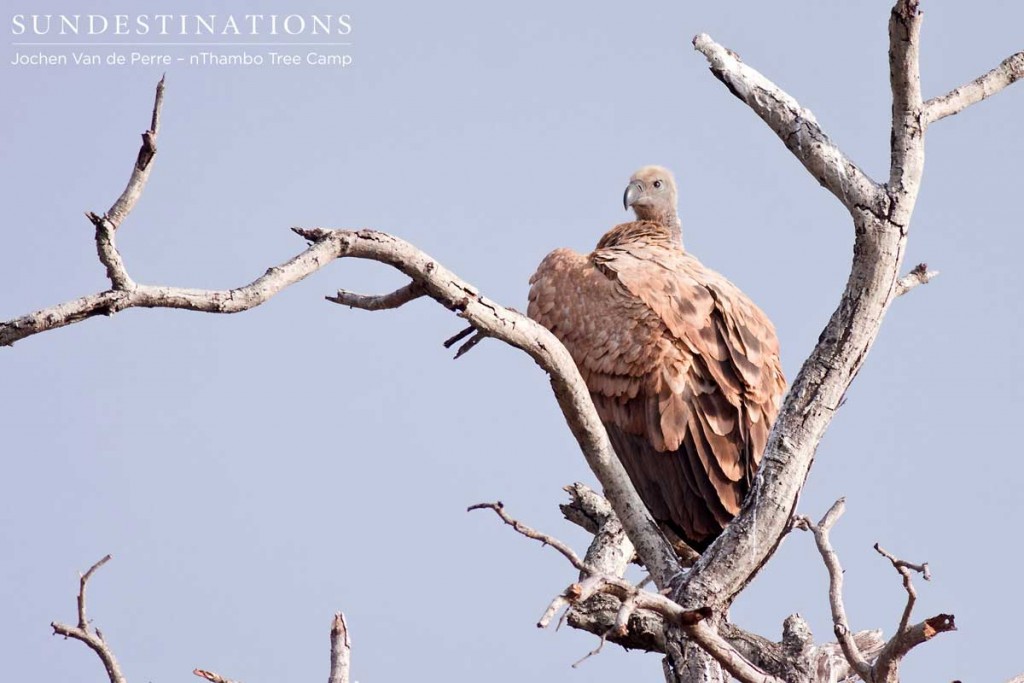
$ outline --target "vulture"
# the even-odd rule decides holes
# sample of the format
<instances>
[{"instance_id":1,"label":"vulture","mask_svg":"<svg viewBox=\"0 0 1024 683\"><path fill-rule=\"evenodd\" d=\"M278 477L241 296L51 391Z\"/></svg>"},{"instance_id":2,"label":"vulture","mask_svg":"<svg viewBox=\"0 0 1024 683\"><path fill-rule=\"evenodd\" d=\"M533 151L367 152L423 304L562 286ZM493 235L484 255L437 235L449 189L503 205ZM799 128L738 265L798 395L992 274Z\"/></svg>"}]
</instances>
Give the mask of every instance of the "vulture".
<instances>
[{"instance_id":1,"label":"vulture","mask_svg":"<svg viewBox=\"0 0 1024 683\"><path fill-rule=\"evenodd\" d=\"M614 449L645 505L673 544L681 540L698 551L705 549L735 516L751 486L785 388L776 333L768 317L728 279L706 267L683 248L675 181L669 169L650 165L633 174L624 193L624 207L633 209L637 220L617 225L602 236L593 252L585 255L563 248L548 254L530 280L528 316L550 330L568 349L583 376Z\"/></svg>"}]
</instances>

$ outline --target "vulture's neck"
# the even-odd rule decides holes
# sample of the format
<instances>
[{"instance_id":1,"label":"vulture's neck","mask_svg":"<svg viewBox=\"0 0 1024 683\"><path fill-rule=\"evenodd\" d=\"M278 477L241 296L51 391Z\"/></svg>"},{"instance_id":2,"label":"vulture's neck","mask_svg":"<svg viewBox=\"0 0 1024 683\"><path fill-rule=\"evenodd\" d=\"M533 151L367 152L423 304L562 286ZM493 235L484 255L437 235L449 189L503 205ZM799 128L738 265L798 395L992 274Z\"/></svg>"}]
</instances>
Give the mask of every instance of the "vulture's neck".
<instances>
[{"instance_id":1,"label":"vulture's neck","mask_svg":"<svg viewBox=\"0 0 1024 683\"><path fill-rule=\"evenodd\" d=\"M602 237L597 246L598 249L615 246L621 246L639 242L654 243L660 243L682 249L681 221L674 212L671 216L661 217L657 220L638 220L618 225L613 228Z\"/></svg>"}]
</instances>

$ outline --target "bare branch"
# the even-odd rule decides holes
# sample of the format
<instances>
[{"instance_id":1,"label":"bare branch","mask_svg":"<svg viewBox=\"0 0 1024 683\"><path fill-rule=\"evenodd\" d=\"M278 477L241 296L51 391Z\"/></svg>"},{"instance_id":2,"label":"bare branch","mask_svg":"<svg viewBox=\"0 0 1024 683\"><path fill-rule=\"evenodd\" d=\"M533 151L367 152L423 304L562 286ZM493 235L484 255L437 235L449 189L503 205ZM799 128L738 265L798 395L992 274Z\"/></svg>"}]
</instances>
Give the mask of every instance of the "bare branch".
<instances>
[{"instance_id":1,"label":"bare branch","mask_svg":"<svg viewBox=\"0 0 1024 683\"><path fill-rule=\"evenodd\" d=\"M724 621L718 626L719 633L742 657L756 667L786 680L800 680L798 676L790 676L795 671L801 673L816 672L818 681L841 681L855 674L846 659L839 644L834 641L813 647L806 655L807 669L794 669L795 662L783 651L780 644ZM621 635L614 630L620 616L621 600L611 595L600 593L572 604L567 616L569 625L599 636L606 635L608 640L629 649L666 654L665 630L666 622L662 614L637 608L630 616L626 633ZM869 662L876 657L886 643L879 628L857 632L853 637L858 648ZM537 626L546 627L558 611L570 605L564 596L560 594Z\"/></svg>"},{"instance_id":2,"label":"bare branch","mask_svg":"<svg viewBox=\"0 0 1024 683\"><path fill-rule=\"evenodd\" d=\"M328 683L348 683L350 666L351 646L347 624L343 612L337 612L334 616L330 633L331 650L330 655L330 671ZM193 674L212 683L240 683L211 671L197 668L193 670Z\"/></svg>"},{"instance_id":3,"label":"bare branch","mask_svg":"<svg viewBox=\"0 0 1024 683\"><path fill-rule=\"evenodd\" d=\"M329 296L325 297L328 301L367 311L377 311L397 308L426 294L418 282L412 282L405 286L385 295L364 295L343 290L339 290L335 296Z\"/></svg>"},{"instance_id":4,"label":"bare branch","mask_svg":"<svg viewBox=\"0 0 1024 683\"><path fill-rule=\"evenodd\" d=\"M575 523L591 533L594 537L587 551L584 563L603 575L622 576L629 564L636 559L635 549L608 501L585 485L578 482L563 488L570 494L570 502L560 505L560 509L567 520Z\"/></svg>"},{"instance_id":5,"label":"bare branch","mask_svg":"<svg viewBox=\"0 0 1024 683\"><path fill-rule=\"evenodd\" d=\"M230 679L228 679L216 673L200 669L193 669L193 674L201 678L203 678L212 683L238 683L240 682Z\"/></svg>"},{"instance_id":6,"label":"bare branch","mask_svg":"<svg viewBox=\"0 0 1024 683\"><path fill-rule=\"evenodd\" d=\"M907 194L908 189L916 188L920 180L924 162L923 147L924 127L921 120L922 104L919 65L919 38L922 16L918 8L919 0L896 0L890 15L889 28L889 48L890 82L892 94L892 122L890 175L888 189L896 194L894 210L899 212L896 223L907 226L916 194Z\"/></svg>"},{"instance_id":7,"label":"bare branch","mask_svg":"<svg viewBox=\"0 0 1024 683\"><path fill-rule=\"evenodd\" d=\"M80 586L77 598L78 626L74 627L57 622L50 623L54 634L78 640L84 643L98 655L106 670L110 683L126 683L126 679L122 673L116 658L97 629L90 630L86 607L86 587L94 572L108 562L112 556L108 554L93 565L80 578Z\"/></svg>"},{"instance_id":8,"label":"bare branch","mask_svg":"<svg viewBox=\"0 0 1024 683\"><path fill-rule=\"evenodd\" d=\"M786 681L805 681L820 683L841 681L857 675L843 652L842 645L835 641L815 647L812 632L807 622L798 614L792 614L784 620L781 652L776 653L772 648L761 646L758 650L781 659L766 661L761 667L777 674ZM886 643L878 629L859 632L853 635L854 645L868 662L876 656ZM723 633L732 642L733 638Z\"/></svg>"},{"instance_id":9,"label":"bare branch","mask_svg":"<svg viewBox=\"0 0 1024 683\"><path fill-rule=\"evenodd\" d=\"M571 667L576 668L589 658L598 654L602 651L607 639L607 633L600 635L599 643L597 647L572 664Z\"/></svg>"},{"instance_id":10,"label":"bare branch","mask_svg":"<svg viewBox=\"0 0 1024 683\"><path fill-rule=\"evenodd\" d=\"M86 592L87 584L94 572L111 560L112 556L107 554L88 569L80 578L80 590L77 598L78 616L78 628L87 630L89 623L87 618L86 603Z\"/></svg>"},{"instance_id":11,"label":"bare branch","mask_svg":"<svg viewBox=\"0 0 1024 683\"><path fill-rule=\"evenodd\" d=\"M579 482L575 482L562 488L570 495L570 501L559 506L564 518L592 534L596 534L601 526L615 515L609 501L589 487Z\"/></svg>"},{"instance_id":12,"label":"bare branch","mask_svg":"<svg viewBox=\"0 0 1024 683\"><path fill-rule=\"evenodd\" d=\"M536 624L538 628L547 628L554 617L558 612L570 604L569 600L562 594L559 594L550 603Z\"/></svg>"},{"instance_id":13,"label":"bare branch","mask_svg":"<svg viewBox=\"0 0 1024 683\"><path fill-rule=\"evenodd\" d=\"M1024 77L1024 52L1018 52L1002 61L999 65L987 73L954 89L947 94L931 99L924 103L923 122L925 126L952 115L956 115L968 107L996 94L1003 89Z\"/></svg>"},{"instance_id":14,"label":"bare branch","mask_svg":"<svg viewBox=\"0 0 1024 683\"><path fill-rule=\"evenodd\" d=\"M228 314L244 311L264 303L280 291L310 275L342 255L336 243L317 243L285 263L269 268L266 273L247 285L229 290L201 290L139 284L128 290L111 289L31 313L24 316L0 323L0 346L9 346L22 339L43 332L67 326L100 315L111 315L129 308L172 308L199 312Z\"/></svg>"},{"instance_id":15,"label":"bare branch","mask_svg":"<svg viewBox=\"0 0 1024 683\"><path fill-rule=\"evenodd\" d=\"M160 118L163 102L165 83L163 76L157 84L150 128L142 134L142 144L126 188L103 217L111 225L113 230L118 229L135 206L141 196L152 169L152 162L157 150L156 142L159 131Z\"/></svg>"},{"instance_id":16,"label":"bare branch","mask_svg":"<svg viewBox=\"0 0 1024 683\"><path fill-rule=\"evenodd\" d=\"M90 212L86 214L95 227L95 239L98 257L106 272L114 290L129 290L137 286L129 275L117 247L115 237L115 226L105 217Z\"/></svg>"},{"instance_id":17,"label":"bare branch","mask_svg":"<svg viewBox=\"0 0 1024 683\"><path fill-rule=\"evenodd\" d=\"M899 683L899 666L902 660L911 649L931 639L939 634L956 630L955 617L951 614L939 614L910 627L903 633L894 635L887 643L879 655L873 668L873 683Z\"/></svg>"},{"instance_id":18,"label":"bare branch","mask_svg":"<svg viewBox=\"0 0 1024 683\"><path fill-rule=\"evenodd\" d=\"M456 361L473 348L488 335L471 325L446 340L442 345L446 348L450 348L456 343L468 336L472 334L473 336L459 347L454 358Z\"/></svg>"},{"instance_id":19,"label":"bare branch","mask_svg":"<svg viewBox=\"0 0 1024 683\"><path fill-rule=\"evenodd\" d=\"M337 612L333 618L330 638L331 646L329 683L349 683L349 676L351 652L351 646L347 624L343 612Z\"/></svg>"},{"instance_id":20,"label":"bare branch","mask_svg":"<svg viewBox=\"0 0 1024 683\"><path fill-rule=\"evenodd\" d=\"M71 626L56 622L51 623L54 634L78 640L84 643L99 656L107 672L110 683L126 683L126 680L113 653L109 648L99 629L91 629L87 614L86 591L88 583L96 571L111 560L112 556L108 554L90 567L80 578L80 584L77 600L78 626ZM348 683L349 677L350 645L348 632L343 613L338 612L333 619L331 632L331 671L328 683ZM239 683L213 672L198 668L193 670L193 674L213 683Z\"/></svg>"},{"instance_id":21,"label":"bare branch","mask_svg":"<svg viewBox=\"0 0 1024 683\"><path fill-rule=\"evenodd\" d=\"M446 348L450 348L455 344L466 337L476 332L476 327L469 325L454 335L443 342L443 346Z\"/></svg>"},{"instance_id":22,"label":"bare branch","mask_svg":"<svg viewBox=\"0 0 1024 683\"><path fill-rule=\"evenodd\" d=\"M798 517L795 521L796 526L812 532L819 551L827 568L830 580L829 600L833 618L834 631L846 658L856 672L866 681L871 681L871 667L860 650L852 635L845 609L842 592L843 582L843 571L837 555L831 545L829 535L831 528L843 513L846 501L840 497L816 525L808 517Z\"/></svg>"},{"instance_id":23,"label":"bare branch","mask_svg":"<svg viewBox=\"0 0 1024 683\"><path fill-rule=\"evenodd\" d=\"M457 360L474 348L478 343L487 337L487 335L481 331L477 331L473 336L460 346L453 359Z\"/></svg>"},{"instance_id":24,"label":"bare branch","mask_svg":"<svg viewBox=\"0 0 1024 683\"><path fill-rule=\"evenodd\" d=\"M128 274L122 258L116 246L115 235L116 231L134 208L142 194L151 172L156 151L156 142L159 131L160 117L163 103L165 80L163 76L157 84L149 131L142 133L142 143L130 176L127 186L108 211L102 216L90 211L86 214L95 227L95 238L98 257L106 272L114 290L131 290L136 284Z\"/></svg>"},{"instance_id":25,"label":"bare branch","mask_svg":"<svg viewBox=\"0 0 1024 683\"><path fill-rule=\"evenodd\" d=\"M609 636L623 637L633 616L639 610L646 610L661 615L668 624L681 627L689 637L724 667L730 674L743 683L783 683L781 679L771 676L748 661L712 626L705 622L714 615L710 607L686 610L662 594L645 591L619 576L600 575L581 561L573 550L559 540L526 526L509 516L500 503L472 505L469 510L488 508L494 510L504 522L521 534L555 548L583 573L581 580L571 585L551 602L538 622L538 627L545 628L561 608L581 603L598 594L612 595L621 601L613 625L600 635L601 640L597 648L575 663L574 667L601 651Z\"/></svg>"},{"instance_id":26,"label":"bare branch","mask_svg":"<svg viewBox=\"0 0 1024 683\"><path fill-rule=\"evenodd\" d=\"M795 519L795 527L811 530L829 573L830 581L829 597L836 635L846 659L857 674L867 683L899 683L898 669L903 657L913 648L940 633L956 630L954 615L940 614L913 626L908 626L916 595L910 579L910 571L917 571L927 578L931 577L927 563L919 565L900 560L875 544L875 550L888 559L903 577L908 599L897 632L879 649L873 641L871 650L879 652L873 665L869 664L859 642L851 636L842 596L843 570L829 540L829 531L843 511L844 501L839 499L817 525L804 516Z\"/></svg>"},{"instance_id":27,"label":"bare branch","mask_svg":"<svg viewBox=\"0 0 1024 683\"><path fill-rule=\"evenodd\" d=\"M875 543L874 548L877 552L890 561L903 578L903 585L908 594L908 600L896 634L901 634L907 631L914 604L917 598L917 594L912 582L910 571L916 571L922 575L925 580L930 580L930 570L927 562L919 565L900 560L881 547L879 543Z\"/></svg>"},{"instance_id":28,"label":"bare branch","mask_svg":"<svg viewBox=\"0 0 1024 683\"><path fill-rule=\"evenodd\" d=\"M605 498L580 482L563 488L570 493L572 499L569 503L560 505L560 509L566 519L595 535L595 538L588 555L595 550L595 546L604 543L603 536L599 532L599 527L615 516L611 506ZM701 556L695 550L678 537L666 534L667 538L675 550L681 567L686 568L692 567ZM628 562L638 562L635 556L627 556L634 550L627 536L613 542L621 545L617 553ZM600 566L593 563L588 560L590 566ZM617 574L616 572L604 571L603 573ZM628 548L621 544L630 543ZM604 536L608 535L607 528Z\"/></svg>"},{"instance_id":29,"label":"bare branch","mask_svg":"<svg viewBox=\"0 0 1024 683\"><path fill-rule=\"evenodd\" d=\"M895 297L902 296L918 286L929 283L935 277L939 275L939 271L929 270L926 263L921 263L911 270L909 274L899 279L896 284Z\"/></svg>"},{"instance_id":30,"label":"bare branch","mask_svg":"<svg viewBox=\"0 0 1024 683\"><path fill-rule=\"evenodd\" d=\"M472 511L480 509L491 509L500 517L505 524L512 526L515 531L528 538L541 541L543 545L550 546L567 558L573 566L581 571L593 573L592 569L586 566L574 551L568 545L556 538L538 531L514 519L505 511L503 503L499 501L495 503L480 503L468 507L466 511Z\"/></svg>"},{"instance_id":31,"label":"bare branch","mask_svg":"<svg viewBox=\"0 0 1024 683\"><path fill-rule=\"evenodd\" d=\"M759 72L743 63L737 54L717 43L708 34L699 34L693 40L693 46L707 58L713 75L724 83L734 95L750 107L776 134L819 183L833 194L851 211L858 207L869 207L873 212L884 213L885 198L881 188L844 154L822 129L811 111L801 106L799 102Z\"/></svg>"},{"instance_id":32,"label":"bare branch","mask_svg":"<svg viewBox=\"0 0 1024 683\"><path fill-rule=\"evenodd\" d=\"M880 189L849 162L794 100L706 36L698 36L694 45L709 58L713 71L784 140L789 148L849 209L855 229L852 267L841 300L814 348L790 387L766 446L755 482L737 517L708 549L680 585L676 598L685 606L728 605L772 556L788 529L799 492L809 471L817 447L836 412L849 385L864 362L897 291L897 282L905 252L910 219L918 193L924 156L919 81L917 66L919 15L913 0L896 0L890 24L890 58L893 95L892 162L890 176L898 181ZM820 151L808 152L808 147L820 145Z\"/></svg>"},{"instance_id":33,"label":"bare branch","mask_svg":"<svg viewBox=\"0 0 1024 683\"><path fill-rule=\"evenodd\" d=\"M930 569L927 562L920 564L911 563L897 558L876 543L874 547L877 552L888 560L902 577L908 597L897 631L881 652L874 666L876 681L880 683L895 683L899 680L898 670L901 659L913 648L940 633L956 629L954 615L940 614L911 627L909 624L917 594L912 582L911 570L920 573L925 580L930 580Z\"/></svg>"}]
</instances>

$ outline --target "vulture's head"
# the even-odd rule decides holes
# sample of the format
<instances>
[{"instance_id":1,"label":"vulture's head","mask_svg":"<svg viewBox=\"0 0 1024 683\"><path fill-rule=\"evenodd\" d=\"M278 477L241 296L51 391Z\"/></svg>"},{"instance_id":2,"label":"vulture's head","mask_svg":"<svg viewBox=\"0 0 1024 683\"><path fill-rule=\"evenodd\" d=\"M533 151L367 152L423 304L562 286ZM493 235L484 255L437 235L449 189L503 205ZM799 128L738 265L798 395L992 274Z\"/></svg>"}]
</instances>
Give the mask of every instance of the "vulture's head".
<instances>
[{"instance_id":1,"label":"vulture's head","mask_svg":"<svg viewBox=\"0 0 1024 683\"><path fill-rule=\"evenodd\" d=\"M677 193L675 181L672 172L662 166L645 166L633 174L625 191L623 199L624 206L627 210L632 207L638 219L670 224L674 222L676 215Z\"/></svg>"}]
</instances>

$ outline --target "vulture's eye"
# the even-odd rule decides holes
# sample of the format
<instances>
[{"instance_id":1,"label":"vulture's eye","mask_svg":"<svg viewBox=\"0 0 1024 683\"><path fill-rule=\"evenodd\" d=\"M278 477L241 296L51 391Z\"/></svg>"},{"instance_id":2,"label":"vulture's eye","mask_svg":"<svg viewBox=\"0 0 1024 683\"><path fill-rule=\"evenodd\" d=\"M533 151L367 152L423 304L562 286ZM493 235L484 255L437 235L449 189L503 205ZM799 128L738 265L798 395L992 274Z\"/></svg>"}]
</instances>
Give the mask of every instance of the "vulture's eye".
<instances>
[{"instance_id":1,"label":"vulture's eye","mask_svg":"<svg viewBox=\"0 0 1024 683\"><path fill-rule=\"evenodd\" d=\"M653 184L655 188L660 188L662 185L662 181L660 180L656 180Z\"/></svg>"}]
</instances>

